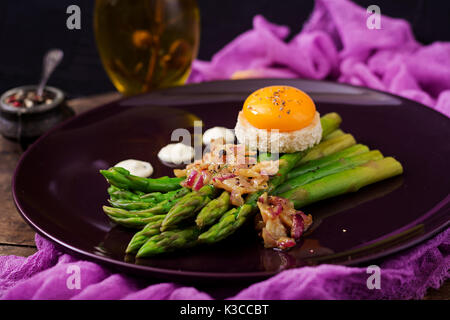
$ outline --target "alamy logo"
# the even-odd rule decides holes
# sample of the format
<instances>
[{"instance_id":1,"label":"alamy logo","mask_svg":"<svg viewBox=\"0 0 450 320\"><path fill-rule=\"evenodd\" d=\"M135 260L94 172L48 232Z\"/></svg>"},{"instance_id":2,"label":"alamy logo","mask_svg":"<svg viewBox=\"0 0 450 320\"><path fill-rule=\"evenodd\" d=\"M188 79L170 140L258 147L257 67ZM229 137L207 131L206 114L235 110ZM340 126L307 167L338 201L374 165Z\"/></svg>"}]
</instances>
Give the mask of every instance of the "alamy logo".
<instances>
[{"instance_id":1,"label":"alamy logo","mask_svg":"<svg viewBox=\"0 0 450 320\"><path fill-rule=\"evenodd\" d=\"M381 29L381 11L379 6L375 5L370 5L367 9L367 14L369 14L369 16L366 21L366 24L367 28L371 30L376 29Z\"/></svg>"},{"instance_id":2,"label":"alamy logo","mask_svg":"<svg viewBox=\"0 0 450 320\"><path fill-rule=\"evenodd\" d=\"M77 265L69 265L67 268L66 273L71 275L66 279L66 284L67 288L71 290L76 289L81 289L81 271L79 266Z\"/></svg>"},{"instance_id":3,"label":"alamy logo","mask_svg":"<svg viewBox=\"0 0 450 320\"><path fill-rule=\"evenodd\" d=\"M372 266L368 266L366 272L367 274L371 274L368 278L366 282L367 288L370 290L377 289L381 289L381 271L380 267L375 265L370 265Z\"/></svg>"},{"instance_id":4,"label":"alamy logo","mask_svg":"<svg viewBox=\"0 0 450 320\"><path fill-rule=\"evenodd\" d=\"M66 13L71 15L66 19L66 25L69 30L73 30L75 29L80 30L81 28L81 10L79 6L75 5L71 5L67 7L66 12Z\"/></svg>"}]
</instances>

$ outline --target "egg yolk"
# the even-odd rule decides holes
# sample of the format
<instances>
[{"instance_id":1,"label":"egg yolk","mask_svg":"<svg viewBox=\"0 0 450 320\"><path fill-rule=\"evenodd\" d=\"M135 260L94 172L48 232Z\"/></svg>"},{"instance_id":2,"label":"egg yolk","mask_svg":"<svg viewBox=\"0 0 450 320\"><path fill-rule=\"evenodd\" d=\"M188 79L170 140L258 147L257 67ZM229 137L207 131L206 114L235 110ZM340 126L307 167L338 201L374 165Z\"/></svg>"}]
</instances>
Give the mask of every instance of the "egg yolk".
<instances>
[{"instance_id":1,"label":"egg yolk","mask_svg":"<svg viewBox=\"0 0 450 320\"><path fill-rule=\"evenodd\" d=\"M311 98L304 92L296 88L288 86L268 86L260 89L252 93L244 102L243 111L244 116L251 125L260 129L277 129L280 131L293 131L302 129L310 125L314 118L316 111L315 105Z\"/></svg>"}]
</instances>

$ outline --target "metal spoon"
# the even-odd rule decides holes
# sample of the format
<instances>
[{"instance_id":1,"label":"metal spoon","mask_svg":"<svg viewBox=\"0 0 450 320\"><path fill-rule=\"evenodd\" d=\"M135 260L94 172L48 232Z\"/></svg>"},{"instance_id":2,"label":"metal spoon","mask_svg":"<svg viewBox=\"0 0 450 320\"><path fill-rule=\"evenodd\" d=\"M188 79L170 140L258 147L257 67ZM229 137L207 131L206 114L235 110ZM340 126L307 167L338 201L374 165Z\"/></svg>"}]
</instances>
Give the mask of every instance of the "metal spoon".
<instances>
[{"instance_id":1,"label":"metal spoon","mask_svg":"<svg viewBox=\"0 0 450 320\"><path fill-rule=\"evenodd\" d=\"M61 61L64 55L62 50L58 49L52 49L47 52L44 57L43 62L43 67L42 76L38 86L37 93L38 96L42 96L44 88L50 76Z\"/></svg>"}]
</instances>

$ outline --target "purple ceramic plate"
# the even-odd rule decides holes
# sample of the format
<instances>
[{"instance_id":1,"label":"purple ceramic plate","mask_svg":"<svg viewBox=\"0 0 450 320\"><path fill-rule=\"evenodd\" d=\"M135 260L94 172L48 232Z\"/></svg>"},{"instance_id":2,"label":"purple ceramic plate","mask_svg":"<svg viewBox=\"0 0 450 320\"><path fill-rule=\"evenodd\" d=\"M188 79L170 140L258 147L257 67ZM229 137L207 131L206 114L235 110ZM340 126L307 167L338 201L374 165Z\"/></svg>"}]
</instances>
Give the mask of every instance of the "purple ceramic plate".
<instances>
[{"instance_id":1,"label":"purple ceramic plate","mask_svg":"<svg viewBox=\"0 0 450 320\"><path fill-rule=\"evenodd\" d=\"M120 100L83 114L62 124L38 140L21 158L13 178L13 196L18 209L24 218L36 231L63 247L86 258L111 265L126 271L173 280L238 279L257 279L266 277L291 267L324 263L347 264L361 264L399 251L426 239L448 225L450 208L450 180L448 168L450 156L450 119L415 102L373 90L334 83L302 80L265 80L222 81L178 87ZM107 183L97 170L107 168L124 159L131 158L151 161L155 169L154 177L172 174L172 169L163 165L156 156L159 149L170 142L170 133L176 128L192 127L193 120L202 119L206 128L214 126L234 127L237 115L246 97L261 86L285 84L297 87L309 93L316 103L320 114L336 111L343 117L342 128L355 136L356 140L397 159L403 164L405 171L403 175L363 188L359 192L320 202L303 209L314 216L314 226L297 247L285 253L263 248L251 225L245 227L228 239L216 245L138 261L123 254L133 232L110 222L100 209L107 201Z\"/></svg>"}]
</instances>

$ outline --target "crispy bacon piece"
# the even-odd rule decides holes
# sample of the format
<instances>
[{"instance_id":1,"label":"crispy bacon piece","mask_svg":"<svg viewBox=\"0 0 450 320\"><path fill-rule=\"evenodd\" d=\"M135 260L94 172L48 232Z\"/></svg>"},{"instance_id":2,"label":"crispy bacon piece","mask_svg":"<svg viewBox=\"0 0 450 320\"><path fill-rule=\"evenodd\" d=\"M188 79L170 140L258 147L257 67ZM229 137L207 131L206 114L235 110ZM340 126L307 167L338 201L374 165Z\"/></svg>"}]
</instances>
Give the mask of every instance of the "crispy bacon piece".
<instances>
[{"instance_id":1,"label":"crispy bacon piece","mask_svg":"<svg viewBox=\"0 0 450 320\"><path fill-rule=\"evenodd\" d=\"M297 214L294 214L292 217L292 221L293 221L291 229L291 237L296 240L299 240L304 231L304 221L301 215Z\"/></svg>"},{"instance_id":2,"label":"crispy bacon piece","mask_svg":"<svg viewBox=\"0 0 450 320\"><path fill-rule=\"evenodd\" d=\"M296 241L292 238L286 237L280 237L277 241L277 245L276 247L282 250L288 249L296 245Z\"/></svg>"},{"instance_id":3,"label":"crispy bacon piece","mask_svg":"<svg viewBox=\"0 0 450 320\"><path fill-rule=\"evenodd\" d=\"M193 186L193 190L197 191L202 187L204 186L204 176L205 175L201 174Z\"/></svg>"},{"instance_id":4,"label":"crispy bacon piece","mask_svg":"<svg viewBox=\"0 0 450 320\"><path fill-rule=\"evenodd\" d=\"M185 182L185 185L188 187L192 187L194 184L196 176L197 178L198 172L199 171L193 170L192 170L187 178Z\"/></svg>"},{"instance_id":5,"label":"crispy bacon piece","mask_svg":"<svg viewBox=\"0 0 450 320\"><path fill-rule=\"evenodd\" d=\"M299 240L301 236L309 227L312 223L312 217L309 215L305 215L303 212L295 210L292 202L284 198L273 196L269 196L265 193L259 197L257 204L260 210L261 218L262 222L257 220L257 225L261 232L265 247L272 248L277 248L283 250L290 248Z\"/></svg>"},{"instance_id":6,"label":"crispy bacon piece","mask_svg":"<svg viewBox=\"0 0 450 320\"><path fill-rule=\"evenodd\" d=\"M230 201L233 205L238 206L240 206L244 204L244 199L242 197L242 193L239 193L234 190L230 192Z\"/></svg>"},{"instance_id":7,"label":"crispy bacon piece","mask_svg":"<svg viewBox=\"0 0 450 320\"><path fill-rule=\"evenodd\" d=\"M185 170L175 169L174 172L175 176L180 177L187 176L183 186L197 190L206 184L211 184L217 188L223 189L231 193L230 201L234 205L238 206L244 203L243 196L267 188L270 176L278 173L278 161L264 161L257 163L256 152L248 149L245 145L226 144L222 139L212 140L210 152L205 154L201 160L198 160L186 166Z\"/></svg>"},{"instance_id":8,"label":"crispy bacon piece","mask_svg":"<svg viewBox=\"0 0 450 320\"><path fill-rule=\"evenodd\" d=\"M182 177L186 177L187 170L185 169L174 169L174 175L179 178Z\"/></svg>"},{"instance_id":9,"label":"crispy bacon piece","mask_svg":"<svg viewBox=\"0 0 450 320\"><path fill-rule=\"evenodd\" d=\"M227 175L218 176L213 178L213 182L215 181L219 181L223 182L225 180L230 179L236 177L236 175L234 174L225 174Z\"/></svg>"}]
</instances>

